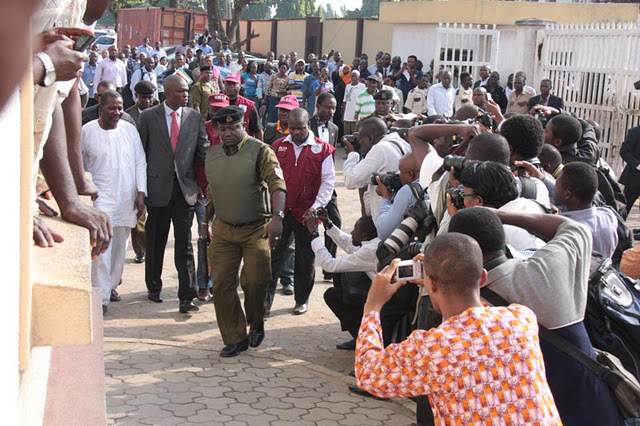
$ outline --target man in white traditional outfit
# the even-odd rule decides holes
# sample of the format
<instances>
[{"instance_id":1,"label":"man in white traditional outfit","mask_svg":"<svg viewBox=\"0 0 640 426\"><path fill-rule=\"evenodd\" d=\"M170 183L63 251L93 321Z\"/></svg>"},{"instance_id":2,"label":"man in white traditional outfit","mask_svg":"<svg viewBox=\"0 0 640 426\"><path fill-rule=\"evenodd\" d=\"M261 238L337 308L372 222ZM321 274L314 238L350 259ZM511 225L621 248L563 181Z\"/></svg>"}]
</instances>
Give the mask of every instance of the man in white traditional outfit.
<instances>
[{"instance_id":1,"label":"man in white traditional outfit","mask_svg":"<svg viewBox=\"0 0 640 426\"><path fill-rule=\"evenodd\" d=\"M100 195L94 202L94 206L109 216L113 229L113 237L110 246L103 255L92 261L92 286L101 288L102 296L103 313L107 311L108 302L121 300L116 290L123 272L127 242L131 229L136 223L136 215L142 213L147 189L147 168L146 159L139 134L135 126L125 121L120 122L123 112L123 103L121 95L114 91L107 91L101 96L99 106L99 119L88 123L82 129L82 147L83 159L86 170L92 174L93 181L98 188Z\"/></svg>"}]
</instances>

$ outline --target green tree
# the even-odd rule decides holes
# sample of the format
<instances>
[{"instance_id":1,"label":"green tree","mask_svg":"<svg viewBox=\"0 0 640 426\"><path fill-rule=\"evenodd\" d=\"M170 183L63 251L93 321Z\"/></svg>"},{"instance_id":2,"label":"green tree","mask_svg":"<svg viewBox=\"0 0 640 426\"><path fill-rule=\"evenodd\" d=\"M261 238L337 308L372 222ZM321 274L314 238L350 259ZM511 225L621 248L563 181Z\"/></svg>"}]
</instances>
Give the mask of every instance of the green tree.
<instances>
[{"instance_id":1,"label":"green tree","mask_svg":"<svg viewBox=\"0 0 640 426\"><path fill-rule=\"evenodd\" d=\"M242 17L243 20L267 20L271 18L271 6L266 3L260 3L258 4L249 4L243 12Z\"/></svg>"},{"instance_id":2,"label":"green tree","mask_svg":"<svg viewBox=\"0 0 640 426\"><path fill-rule=\"evenodd\" d=\"M317 11L315 7L314 0L275 0L275 4L277 8L275 18L284 19L296 19L305 18L311 16L317 16Z\"/></svg>"}]
</instances>

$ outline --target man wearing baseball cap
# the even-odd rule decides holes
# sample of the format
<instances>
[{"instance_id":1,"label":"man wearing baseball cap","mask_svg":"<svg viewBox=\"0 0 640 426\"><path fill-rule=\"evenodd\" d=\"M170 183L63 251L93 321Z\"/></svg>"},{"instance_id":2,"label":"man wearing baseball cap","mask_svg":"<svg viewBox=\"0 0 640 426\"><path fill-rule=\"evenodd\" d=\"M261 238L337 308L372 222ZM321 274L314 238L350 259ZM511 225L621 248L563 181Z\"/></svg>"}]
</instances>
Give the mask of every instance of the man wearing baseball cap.
<instances>
[{"instance_id":1,"label":"man wearing baseball cap","mask_svg":"<svg viewBox=\"0 0 640 426\"><path fill-rule=\"evenodd\" d=\"M245 130L251 136L262 141L264 136L261 121L256 107L254 102L244 97L239 94L241 86L241 79L240 75L234 73L230 73L224 78L225 88L225 94L229 97L229 106L239 106L244 112Z\"/></svg>"},{"instance_id":2,"label":"man wearing baseball cap","mask_svg":"<svg viewBox=\"0 0 640 426\"><path fill-rule=\"evenodd\" d=\"M288 116L290 111L299 107L299 103L296 97L292 95L284 95L276 106L278 113L278 121L275 123L268 123L264 132L264 142L269 145L270 145L277 140L285 137L289 134L288 123Z\"/></svg>"},{"instance_id":3,"label":"man wearing baseball cap","mask_svg":"<svg viewBox=\"0 0 640 426\"><path fill-rule=\"evenodd\" d=\"M264 339L265 296L270 282L271 260L270 249L275 248L281 238L285 206L286 188L282 170L275 153L260 141L247 135L244 129L244 111L236 106L228 106L219 110L211 120L216 123L223 144L212 146L206 152L205 171L215 209L215 218L211 231L211 267L215 286L213 290L217 322L225 345L219 356L226 357L235 356L251 347L258 347ZM241 259L244 259L241 281L244 294L244 313L237 291ZM247 325L251 326L247 334Z\"/></svg>"},{"instance_id":4,"label":"man wearing baseball cap","mask_svg":"<svg viewBox=\"0 0 640 426\"><path fill-rule=\"evenodd\" d=\"M228 96L222 93L216 93L218 94L213 94L208 97L208 113L209 117L213 117L219 110L225 107L229 106L229 100ZM218 134L217 129L212 120L210 120L205 122L205 126L210 144L211 146L216 145L221 143L221 140Z\"/></svg>"},{"instance_id":5,"label":"man wearing baseball cap","mask_svg":"<svg viewBox=\"0 0 640 426\"><path fill-rule=\"evenodd\" d=\"M303 97L302 87L305 79L308 75L304 72L305 64L304 59L299 59L295 61L293 72L292 70L289 75L288 94L295 95L299 103L302 103Z\"/></svg>"},{"instance_id":6,"label":"man wearing baseball cap","mask_svg":"<svg viewBox=\"0 0 640 426\"><path fill-rule=\"evenodd\" d=\"M375 102L373 97L378 91L378 85L381 81L381 77L377 74L373 74L366 78L366 89L357 96L355 102L355 114L358 121L371 114L375 111Z\"/></svg>"}]
</instances>

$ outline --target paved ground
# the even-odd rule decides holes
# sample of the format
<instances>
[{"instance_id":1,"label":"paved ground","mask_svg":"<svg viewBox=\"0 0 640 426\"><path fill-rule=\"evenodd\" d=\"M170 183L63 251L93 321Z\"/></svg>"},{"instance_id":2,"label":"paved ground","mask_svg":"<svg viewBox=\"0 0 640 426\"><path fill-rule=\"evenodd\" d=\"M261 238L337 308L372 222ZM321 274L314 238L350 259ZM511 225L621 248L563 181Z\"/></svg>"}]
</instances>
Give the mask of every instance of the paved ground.
<instances>
[{"instance_id":1,"label":"paved ground","mask_svg":"<svg viewBox=\"0 0 640 426\"><path fill-rule=\"evenodd\" d=\"M301 316L290 315L295 302L292 296L277 295L271 315L266 324L266 337L261 347L249 350L234 358L226 359L218 356L223 344L217 327L213 304L208 302L194 315L178 314L177 274L173 265L173 243L170 239L163 275L165 285L163 305L147 301L144 280L144 265L133 264L133 252L129 251L122 284L119 288L123 301L110 305L104 324L107 385L107 408L109 424L146 424L169 425L185 424L266 425L407 425L413 423L415 403L402 399L382 401L358 396L349 392L346 387L356 381L347 375L353 368L353 352L336 350L335 345L351 338L346 332L341 332L338 321L324 303L322 295L331 283L317 279L311 298L308 313ZM344 189L342 175L338 173L337 181L340 207L343 217L344 229L349 230L359 215L360 209L356 192ZM341 149L336 155L340 171L344 155ZM317 270L316 277L321 279L323 275Z\"/></svg>"}]
</instances>

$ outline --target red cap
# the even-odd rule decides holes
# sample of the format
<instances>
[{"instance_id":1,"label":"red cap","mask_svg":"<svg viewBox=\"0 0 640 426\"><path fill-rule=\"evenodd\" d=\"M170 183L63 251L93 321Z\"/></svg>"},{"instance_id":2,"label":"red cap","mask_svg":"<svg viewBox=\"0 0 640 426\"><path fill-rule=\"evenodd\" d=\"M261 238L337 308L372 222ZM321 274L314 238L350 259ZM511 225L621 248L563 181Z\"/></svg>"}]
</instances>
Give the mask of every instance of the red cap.
<instances>
[{"instance_id":1,"label":"red cap","mask_svg":"<svg viewBox=\"0 0 640 426\"><path fill-rule=\"evenodd\" d=\"M239 74L232 73L228 73L224 80L226 82L234 82L240 84L241 82L241 78Z\"/></svg>"},{"instance_id":2,"label":"red cap","mask_svg":"<svg viewBox=\"0 0 640 426\"><path fill-rule=\"evenodd\" d=\"M208 105L214 107L224 107L229 106L229 99L227 95L220 93L216 94L214 94L209 96L208 101Z\"/></svg>"},{"instance_id":3,"label":"red cap","mask_svg":"<svg viewBox=\"0 0 640 426\"><path fill-rule=\"evenodd\" d=\"M276 106L276 108L282 108L290 111L296 108L299 108L299 103L296 96L292 95L286 95L282 97L281 98L279 102Z\"/></svg>"}]
</instances>

